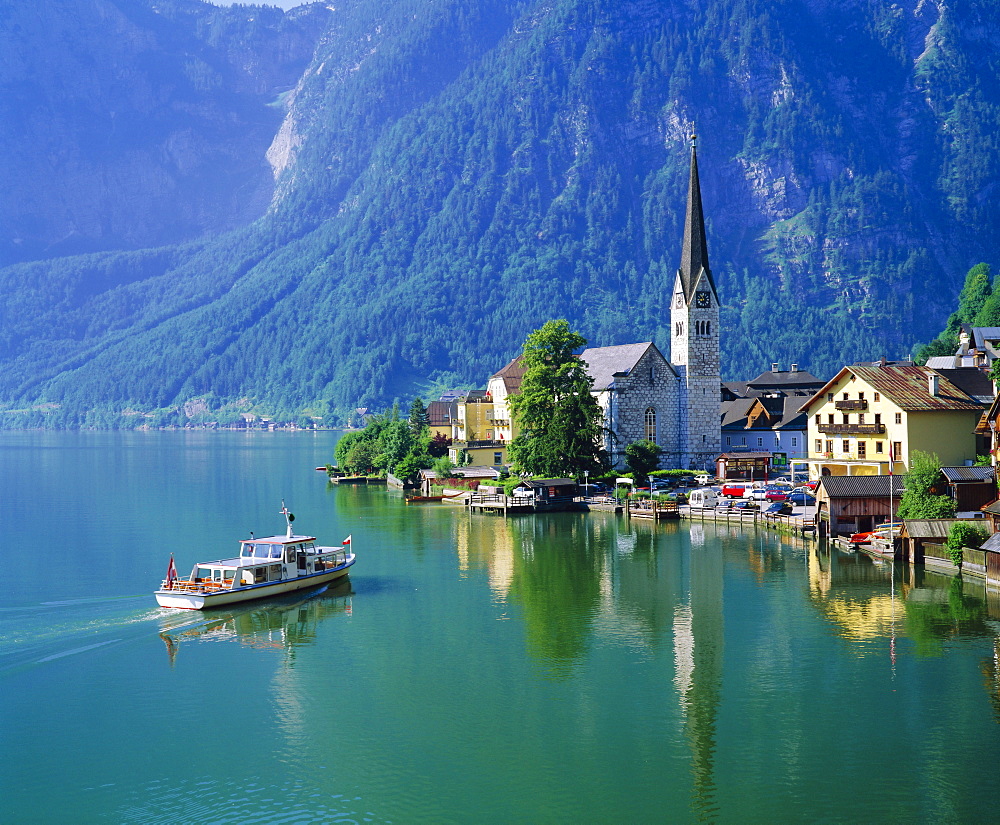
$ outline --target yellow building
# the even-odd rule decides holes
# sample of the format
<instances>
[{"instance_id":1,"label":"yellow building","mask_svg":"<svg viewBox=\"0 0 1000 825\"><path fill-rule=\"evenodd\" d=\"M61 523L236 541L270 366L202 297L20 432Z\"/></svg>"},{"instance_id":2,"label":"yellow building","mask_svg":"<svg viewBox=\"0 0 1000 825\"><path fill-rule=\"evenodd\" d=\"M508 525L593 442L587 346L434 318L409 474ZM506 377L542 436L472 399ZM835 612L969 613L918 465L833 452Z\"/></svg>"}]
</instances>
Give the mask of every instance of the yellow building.
<instances>
[{"instance_id":1,"label":"yellow building","mask_svg":"<svg viewBox=\"0 0 1000 825\"><path fill-rule=\"evenodd\" d=\"M961 466L976 460L976 428L983 411L982 405L937 372L923 366L846 366L799 409L808 415L809 476L814 479L824 475L876 475L908 472L910 462L909 457L914 450L936 454L944 466Z\"/></svg>"},{"instance_id":2,"label":"yellow building","mask_svg":"<svg viewBox=\"0 0 1000 825\"><path fill-rule=\"evenodd\" d=\"M507 445L502 432L498 432L495 421L493 400L489 391L475 390L455 402L455 415L452 426L452 435L453 443L449 450L449 459L457 465L459 452L465 450L473 465L501 466L507 463L506 449Z\"/></svg>"}]
</instances>

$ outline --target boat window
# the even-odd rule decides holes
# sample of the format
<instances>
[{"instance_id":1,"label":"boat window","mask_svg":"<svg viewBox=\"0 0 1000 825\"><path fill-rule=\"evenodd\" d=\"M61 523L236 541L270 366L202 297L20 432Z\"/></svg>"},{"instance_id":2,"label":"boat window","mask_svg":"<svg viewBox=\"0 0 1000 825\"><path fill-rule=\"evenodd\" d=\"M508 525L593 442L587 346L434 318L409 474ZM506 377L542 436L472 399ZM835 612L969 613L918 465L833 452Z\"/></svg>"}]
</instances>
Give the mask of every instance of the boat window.
<instances>
[{"instance_id":1,"label":"boat window","mask_svg":"<svg viewBox=\"0 0 1000 825\"><path fill-rule=\"evenodd\" d=\"M270 558L280 559L282 554L282 545L272 544L270 547Z\"/></svg>"},{"instance_id":2,"label":"boat window","mask_svg":"<svg viewBox=\"0 0 1000 825\"><path fill-rule=\"evenodd\" d=\"M225 581L231 581L235 576L235 570L226 570L222 572Z\"/></svg>"},{"instance_id":3,"label":"boat window","mask_svg":"<svg viewBox=\"0 0 1000 825\"><path fill-rule=\"evenodd\" d=\"M295 553L294 545L287 545L285 548L285 554L284 561L289 564L294 561Z\"/></svg>"},{"instance_id":4,"label":"boat window","mask_svg":"<svg viewBox=\"0 0 1000 825\"><path fill-rule=\"evenodd\" d=\"M258 584L266 582L267 576L267 568L263 566L259 567L253 568L254 576L254 583Z\"/></svg>"},{"instance_id":5,"label":"boat window","mask_svg":"<svg viewBox=\"0 0 1000 825\"><path fill-rule=\"evenodd\" d=\"M241 554L242 557L252 557L253 553L253 545L250 543L242 543Z\"/></svg>"},{"instance_id":6,"label":"boat window","mask_svg":"<svg viewBox=\"0 0 1000 825\"><path fill-rule=\"evenodd\" d=\"M212 573L212 577L214 581L222 581L222 569L213 569Z\"/></svg>"},{"instance_id":7,"label":"boat window","mask_svg":"<svg viewBox=\"0 0 1000 825\"><path fill-rule=\"evenodd\" d=\"M277 581L282 578L281 573L282 570L281 565L269 565L269 580L273 581Z\"/></svg>"},{"instance_id":8,"label":"boat window","mask_svg":"<svg viewBox=\"0 0 1000 825\"><path fill-rule=\"evenodd\" d=\"M200 579L210 579L212 576L212 570L209 568L198 568L197 570L196 577Z\"/></svg>"}]
</instances>

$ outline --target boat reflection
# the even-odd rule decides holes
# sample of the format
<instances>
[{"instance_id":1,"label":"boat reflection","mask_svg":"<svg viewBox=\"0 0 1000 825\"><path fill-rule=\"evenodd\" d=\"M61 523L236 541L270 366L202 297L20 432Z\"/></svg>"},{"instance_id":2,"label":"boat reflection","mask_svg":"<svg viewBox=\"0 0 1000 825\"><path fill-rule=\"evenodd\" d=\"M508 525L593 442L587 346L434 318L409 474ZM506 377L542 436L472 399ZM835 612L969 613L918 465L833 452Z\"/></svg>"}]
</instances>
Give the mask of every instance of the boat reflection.
<instances>
[{"instance_id":1,"label":"boat reflection","mask_svg":"<svg viewBox=\"0 0 1000 825\"><path fill-rule=\"evenodd\" d=\"M235 642L247 647L287 651L291 655L298 646L310 644L315 640L318 622L335 615L351 615L354 591L348 578L332 586L270 599L245 606L235 606L203 611L192 621L187 611L180 615L172 614L161 619L160 637L164 641L171 666L175 663L181 645L191 642Z\"/></svg>"}]
</instances>

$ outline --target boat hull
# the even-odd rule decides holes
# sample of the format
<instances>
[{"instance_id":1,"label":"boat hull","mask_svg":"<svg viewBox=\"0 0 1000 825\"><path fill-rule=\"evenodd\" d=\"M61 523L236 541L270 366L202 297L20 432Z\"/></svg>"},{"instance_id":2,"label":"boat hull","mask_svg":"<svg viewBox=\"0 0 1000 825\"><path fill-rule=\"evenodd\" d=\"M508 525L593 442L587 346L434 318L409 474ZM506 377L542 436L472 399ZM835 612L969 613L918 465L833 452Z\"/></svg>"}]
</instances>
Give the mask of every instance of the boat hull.
<instances>
[{"instance_id":1,"label":"boat hull","mask_svg":"<svg viewBox=\"0 0 1000 825\"><path fill-rule=\"evenodd\" d=\"M243 586L235 589L210 592L196 592L160 589L154 593L160 607L197 610L274 596L327 583L346 576L355 559L352 555L347 563L334 569L286 580Z\"/></svg>"}]
</instances>

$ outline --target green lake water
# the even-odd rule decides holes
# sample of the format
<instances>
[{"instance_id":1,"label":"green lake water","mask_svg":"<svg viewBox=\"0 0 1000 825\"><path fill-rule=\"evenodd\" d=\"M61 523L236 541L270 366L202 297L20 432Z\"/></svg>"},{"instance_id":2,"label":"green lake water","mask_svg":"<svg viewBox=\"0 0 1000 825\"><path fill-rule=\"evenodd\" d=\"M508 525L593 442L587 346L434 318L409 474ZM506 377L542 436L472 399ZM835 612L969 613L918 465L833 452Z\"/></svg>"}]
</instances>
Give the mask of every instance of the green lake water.
<instances>
[{"instance_id":1,"label":"green lake water","mask_svg":"<svg viewBox=\"0 0 1000 825\"><path fill-rule=\"evenodd\" d=\"M312 468L331 460L336 434L148 433L0 433L0 822L9 823L996 822L1000 784L1000 601L978 583L898 569L788 537L684 522L655 525L602 513L509 518L472 514L452 505L405 505L401 493L376 487L334 487ZM283 532L282 498L296 515L296 530L335 544L351 534L358 559L348 582L333 589L207 613L161 610L152 598L173 551L182 575L197 561L233 555L239 538Z\"/></svg>"}]
</instances>

